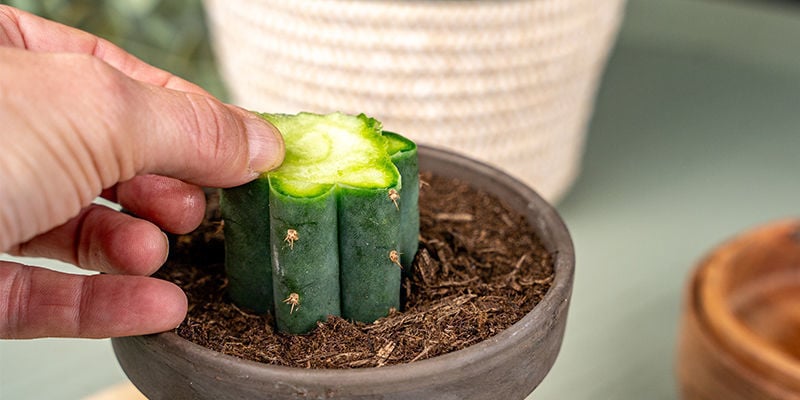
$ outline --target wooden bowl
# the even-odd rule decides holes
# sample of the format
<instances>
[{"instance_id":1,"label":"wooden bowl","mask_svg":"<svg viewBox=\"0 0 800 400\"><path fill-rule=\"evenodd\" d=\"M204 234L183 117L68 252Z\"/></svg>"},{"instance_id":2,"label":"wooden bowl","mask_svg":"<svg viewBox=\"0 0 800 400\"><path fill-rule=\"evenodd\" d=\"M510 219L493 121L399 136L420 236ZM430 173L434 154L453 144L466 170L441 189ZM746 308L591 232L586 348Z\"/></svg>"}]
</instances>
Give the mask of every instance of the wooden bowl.
<instances>
[{"instance_id":1,"label":"wooden bowl","mask_svg":"<svg viewBox=\"0 0 800 400\"><path fill-rule=\"evenodd\" d=\"M725 243L713 251L698 265L687 287L678 350L678 378L683 399L800 399L800 220L787 220L770 224L743 234Z\"/></svg>"}]
</instances>

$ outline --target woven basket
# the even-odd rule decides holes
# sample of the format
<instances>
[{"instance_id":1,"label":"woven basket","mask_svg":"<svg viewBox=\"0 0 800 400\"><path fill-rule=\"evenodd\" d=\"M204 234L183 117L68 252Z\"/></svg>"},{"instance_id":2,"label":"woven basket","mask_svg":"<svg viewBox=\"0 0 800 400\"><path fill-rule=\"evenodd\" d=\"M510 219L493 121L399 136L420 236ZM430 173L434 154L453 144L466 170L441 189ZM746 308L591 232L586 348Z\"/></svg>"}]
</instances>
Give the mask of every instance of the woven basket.
<instances>
[{"instance_id":1,"label":"woven basket","mask_svg":"<svg viewBox=\"0 0 800 400\"><path fill-rule=\"evenodd\" d=\"M566 192L578 173L584 140L598 81L622 16L624 0L410 1L365 0L205 0L213 41L223 78L235 103L254 110L294 113L300 111L365 113L382 121L385 129L402 133L419 142L455 150L501 168L535 188L546 199L554 203Z\"/></svg>"}]
</instances>

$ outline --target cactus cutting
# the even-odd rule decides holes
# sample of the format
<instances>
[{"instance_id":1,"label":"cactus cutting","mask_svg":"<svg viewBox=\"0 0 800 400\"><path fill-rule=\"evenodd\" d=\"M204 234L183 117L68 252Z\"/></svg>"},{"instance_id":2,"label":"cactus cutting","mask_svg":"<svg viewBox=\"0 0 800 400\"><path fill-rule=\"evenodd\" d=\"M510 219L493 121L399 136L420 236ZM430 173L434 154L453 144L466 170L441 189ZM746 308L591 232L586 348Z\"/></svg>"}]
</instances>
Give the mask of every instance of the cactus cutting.
<instances>
[{"instance_id":1,"label":"cactus cutting","mask_svg":"<svg viewBox=\"0 0 800 400\"><path fill-rule=\"evenodd\" d=\"M400 309L401 272L410 265L418 246L419 222L418 202L419 184L416 144L401 135L383 131L379 121L363 115L354 116L338 113L324 115L301 113L296 115L259 114L279 129L284 136L286 151L284 163L277 169L264 174L254 181L238 187L221 190L221 208L224 221L226 273L229 281L228 294L236 305L261 313L272 312L279 330L291 333L307 333L330 314L357 321L370 322L387 315L390 309Z\"/></svg>"}]
</instances>

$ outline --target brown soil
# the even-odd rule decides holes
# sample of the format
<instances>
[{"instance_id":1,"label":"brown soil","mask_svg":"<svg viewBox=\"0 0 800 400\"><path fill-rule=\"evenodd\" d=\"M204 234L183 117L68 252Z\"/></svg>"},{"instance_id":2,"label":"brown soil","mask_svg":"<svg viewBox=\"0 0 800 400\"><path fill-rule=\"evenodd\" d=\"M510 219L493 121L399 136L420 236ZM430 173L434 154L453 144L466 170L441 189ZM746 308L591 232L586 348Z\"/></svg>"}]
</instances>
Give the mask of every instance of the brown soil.
<instances>
[{"instance_id":1,"label":"brown soil","mask_svg":"<svg viewBox=\"0 0 800 400\"><path fill-rule=\"evenodd\" d=\"M458 181L423 174L420 201L421 224L420 249L403 283L403 309L371 324L353 323L337 317L331 317L308 335L291 335L275 332L270 315L253 315L238 308L225 297L226 280L224 274L222 240L216 196L209 197L208 218L201 228L191 234L174 238L172 255L158 276L176 283L186 291L189 299L189 312L186 320L175 330L180 336L211 349L242 358L266 363L306 368L351 368L380 366L421 360L464 348L494 335L518 321L538 303L551 285L553 274L553 258L542 246L523 216L513 211L496 198Z\"/></svg>"}]
</instances>

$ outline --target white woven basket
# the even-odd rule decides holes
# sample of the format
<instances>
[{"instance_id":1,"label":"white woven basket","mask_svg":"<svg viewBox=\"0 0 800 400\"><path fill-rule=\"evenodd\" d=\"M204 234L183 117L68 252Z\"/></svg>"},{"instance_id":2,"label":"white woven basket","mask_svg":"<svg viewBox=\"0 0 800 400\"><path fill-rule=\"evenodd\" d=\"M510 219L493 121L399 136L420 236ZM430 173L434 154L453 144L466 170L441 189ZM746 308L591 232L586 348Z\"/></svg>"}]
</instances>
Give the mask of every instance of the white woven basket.
<instances>
[{"instance_id":1,"label":"white woven basket","mask_svg":"<svg viewBox=\"0 0 800 400\"><path fill-rule=\"evenodd\" d=\"M382 121L385 129L402 133L421 143L456 150L504 169L530 185L552 203L564 194L578 174L587 124L591 113L596 87L623 13L624 0L519 0L515 1L443 0L205 0L213 41L223 78L235 103L252 110L295 113L300 111L365 113Z\"/></svg>"}]
</instances>

